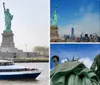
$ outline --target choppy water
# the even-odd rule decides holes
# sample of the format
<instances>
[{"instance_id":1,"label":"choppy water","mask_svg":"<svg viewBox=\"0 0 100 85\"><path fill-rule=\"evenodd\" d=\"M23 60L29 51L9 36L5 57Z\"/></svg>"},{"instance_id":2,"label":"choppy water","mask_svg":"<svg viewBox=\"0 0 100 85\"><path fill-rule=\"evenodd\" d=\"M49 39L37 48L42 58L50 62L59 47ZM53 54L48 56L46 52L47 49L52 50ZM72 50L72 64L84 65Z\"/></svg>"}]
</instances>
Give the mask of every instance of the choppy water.
<instances>
[{"instance_id":1,"label":"choppy water","mask_svg":"<svg viewBox=\"0 0 100 85\"><path fill-rule=\"evenodd\" d=\"M0 80L0 85L49 85L49 63L15 63L18 65L28 67L38 68L40 70L45 70L35 79L37 80L31 79L17 80Z\"/></svg>"}]
</instances>

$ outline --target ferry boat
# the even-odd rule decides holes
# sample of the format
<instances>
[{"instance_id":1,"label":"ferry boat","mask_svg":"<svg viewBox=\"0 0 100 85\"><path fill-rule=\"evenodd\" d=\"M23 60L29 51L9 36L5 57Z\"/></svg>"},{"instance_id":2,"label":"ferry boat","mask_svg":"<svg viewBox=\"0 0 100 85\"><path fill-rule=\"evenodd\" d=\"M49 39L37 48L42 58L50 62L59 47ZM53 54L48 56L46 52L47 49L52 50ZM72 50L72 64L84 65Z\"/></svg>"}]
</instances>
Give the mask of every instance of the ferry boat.
<instances>
[{"instance_id":1,"label":"ferry boat","mask_svg":"<svg viewBox=\"0 0 100 85\"><path fill-rule=\"evenodd\" d=\"M13 61L4 60L0 60L0 79L21 79L30 78L34 78L35 79L36 78L41 74L42 70L39 70L35 68L30 68L20 67L16 65L15 65Z\"/></svg>"}]
</instances>

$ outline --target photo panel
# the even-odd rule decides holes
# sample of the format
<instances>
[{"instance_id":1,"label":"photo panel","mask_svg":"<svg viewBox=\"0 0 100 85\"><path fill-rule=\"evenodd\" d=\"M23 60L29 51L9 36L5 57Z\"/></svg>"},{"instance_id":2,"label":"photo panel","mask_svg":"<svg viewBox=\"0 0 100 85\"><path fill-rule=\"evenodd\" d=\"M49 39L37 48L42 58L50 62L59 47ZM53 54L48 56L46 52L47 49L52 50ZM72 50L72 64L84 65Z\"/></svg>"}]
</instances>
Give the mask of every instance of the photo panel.
<instances>
[{"instance_id":1,"label":"photo panel","mask_svg":"<svg viewBox=\"0 0 100 85\"><path fill-rule=\"evenodd\" d=\"M50 47L50 85L83 85L81 84L86 85L99 85L100 81L100 65L99 67L100 63L100 44L51 44Z\"/></svg>"},{"instance_id":2,"label":"photo panel","mask_svg":"<svg viewBox=\"0 0 100 85\"><path fill-rule=\"evenodd\" d=\"M59 0L61 1L55 0L50 0L50 41L53 42L100 42L100 17L99 19L100 15L100 0Z\"/></svg>"},{"instance_id":3,"label":"photo panel","mask_svg":"<svg viewBox=\"0 0 100 85\"><path fill-rule=\"evenodd\" d=\"M0 85L49 85L49 17L50 19L49 14L50 16L49 9L50 5L49 0L0 0Z\"/></svg>"}]
</instances>

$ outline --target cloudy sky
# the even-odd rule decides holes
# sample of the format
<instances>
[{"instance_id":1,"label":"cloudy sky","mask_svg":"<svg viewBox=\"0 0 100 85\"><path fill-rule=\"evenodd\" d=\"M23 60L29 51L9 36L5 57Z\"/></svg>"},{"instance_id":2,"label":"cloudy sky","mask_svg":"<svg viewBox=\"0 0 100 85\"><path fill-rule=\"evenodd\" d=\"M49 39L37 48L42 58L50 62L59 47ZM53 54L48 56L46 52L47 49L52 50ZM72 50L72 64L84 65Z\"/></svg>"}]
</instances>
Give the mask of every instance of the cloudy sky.
<instances>
[{"instance_id":1,"label":"cloudy sky","mask_svg":"<svg viewBox=\"0 0 100 85\"><path fill-rule=\"evenodd\" d=\"M50 5L49 0L0 0L0 34L1 34L2 32L3 33L4 28L5 30L4 15L2 3L5 2L6 8L9 8L11 13L14 17L12 21L12 28L11 28L13 31L14 35L14 39L16 47L21 49L25 51L26 51L26 49L25 45L27 45L27 51L32 51L32 48L35 46L42 45L40 46L44 45L42 46L48 46L49 36L49 19L50 15L49 10ZM2 37L1 35L0 36L0 42L1 44Z\"/></svg>"},{"instance_id":2,"label":"cloudy sky","mask_svg":"<svg viewBox=\"0 0 100 85\"><path fill-rule=\"evenodd\" d=\"M75 29L75 35L78 36L83 32L85 35L85 33L92 34L96 33L100 35L100 23L99 25L100 21L100 0L58 0L60 1L56 0L51 0L51 5L50 3L51 7L50 8L51 16L50 16L52 20L52 15L56 5L58 5L57 13L57 17L58 21L57 24L59 29L59 33L61 36L65 34L71 34L70 31L71 33L71 28L74 27Z\"/></svg>"},{"instance_id":3,"label":"cloudy sky","mask_svg":"<svg viewBox=\"0 0 100 85\"><path fill-rule=\"evenodd\" d=\"M100 44L51 44L50 47L50 58L54 55L58 55L60 58L60 62L58 63L61 63L67 60L66 57L70 59L70 61L73 57L74 55L75 59L80 58L79 62L80 61L84 61L82 62L88 67L90 67L93 61L94 57L98 54L100 54ZM53 63L51 61L50 63L50 67L52 68L53 67Z\"/></svg>"}]
</instances>

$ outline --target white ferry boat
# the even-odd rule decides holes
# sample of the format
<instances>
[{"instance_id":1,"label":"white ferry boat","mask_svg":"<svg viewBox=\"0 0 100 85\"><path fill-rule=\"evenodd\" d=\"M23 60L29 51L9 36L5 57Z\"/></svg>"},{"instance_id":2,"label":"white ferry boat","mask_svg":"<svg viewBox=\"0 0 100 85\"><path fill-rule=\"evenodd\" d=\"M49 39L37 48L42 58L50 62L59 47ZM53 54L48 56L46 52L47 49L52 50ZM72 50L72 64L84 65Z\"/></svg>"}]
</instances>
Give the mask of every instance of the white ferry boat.
<instances>
[{"instance_id":1,"label":"white ferry boat","mask_svg":"<svg viewBox=\"0 0 100 85\"><path fill-rule=\"evenodd\" d=\"M14 64L14 62L6 60L0 60L0 79L21 79L30 78L34 78L34 79L38 77L41 73L42 71L35 68L30 68L20 67Z\"/></svg>"}]
</instances>

